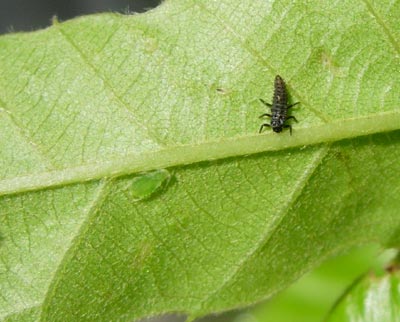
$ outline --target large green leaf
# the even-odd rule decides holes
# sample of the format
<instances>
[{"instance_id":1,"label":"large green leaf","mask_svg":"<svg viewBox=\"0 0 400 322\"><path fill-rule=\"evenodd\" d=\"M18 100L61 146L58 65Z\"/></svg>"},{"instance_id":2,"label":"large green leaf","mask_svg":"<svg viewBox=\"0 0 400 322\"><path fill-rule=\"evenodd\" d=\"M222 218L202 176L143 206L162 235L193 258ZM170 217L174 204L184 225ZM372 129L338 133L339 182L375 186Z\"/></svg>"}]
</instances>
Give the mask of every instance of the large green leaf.
<instances>
[{"instance_id":1,"label":"large green leaf","mask_svg":"<svg viewBox=\"0 0 400 322\"><path fill-rule=\"evenodd\" d=\"M389 258L393 258L392 252L385 251L385 256L380 255L381 251L376 245L361 246L325 261L322 265L303 276L289 287L263 305L257 305L252 312L254 321L265 322L286 322L290 321L303 322L321 322L325 320L332 308L355 281L360 279L372 267L381 267L389 262L386 253L391 253Z\"/></svg>"},{"instance_id":2,"label":"large green leaf","mask_svg":"<svg viewBox=\"0 0 400 322\"><path fill-rule=\"evenodd\" d=\"M397 250L389 249L384 251L375 245L368 245L361 247L357 247L345 253L325 261L322 265L301 277L301 278L275 297L256 306L249 315L253 320L261 322L286 322L290 321L303 322L327 322L329 317L334 315L338 318L334 321L342 322L350 320L357 316L343 310L337 315L338 307L344 308L343 301L349 297L349 293L353 290L358 283L365 278L366 272L373 271L381 272L383 267L387 267L388 263L392 262L397 253ZM391 297L387 294L383 294L382 303L386 301ZM394 295L391 300L397 301L398 295ZM378 306L375 308L379 310L384 308ZM364 303L369 303L366 298ZM361 305L359 309L364 309ZM394 319L390 321L398 321Z\"/></svg>"},{"instance_id":3,"label":"large green leaf","mask_svg":"<svg viewBox=\"0 0 400 322\"><path fill-rule=\"evenodd\" d=\"M400 320L400 283L399 264L397 260L385 273L379 272L370 273L358 280L342 297L326 320L328 322L391 322Z\"/></svg>"},{"instance_id":4,"label":"large green leaf","mask_svg":"<svg viewBox=\"0 0 400 322\"><path fill-rule=\"evenodd\" d=\"M11 321L131 320L167 312L184 312L193 317L250 304L275 294L326 257L357 244L376 241L384 245L398 245L400 226L400 130L400 44L400 2L381 1L379 5L353 1L293 3L289 1L169 0L155 10L141 15L101 14L58 23L45 30L32 33L7 35L0 38L0 196L0 290L0 316ZM278 73L287 81L292 100L302 102L293 112L299 121L292 132L258 134L259 114L266 112L258 99L271 97L273 79Z\"/></svg>"}]
</instances>

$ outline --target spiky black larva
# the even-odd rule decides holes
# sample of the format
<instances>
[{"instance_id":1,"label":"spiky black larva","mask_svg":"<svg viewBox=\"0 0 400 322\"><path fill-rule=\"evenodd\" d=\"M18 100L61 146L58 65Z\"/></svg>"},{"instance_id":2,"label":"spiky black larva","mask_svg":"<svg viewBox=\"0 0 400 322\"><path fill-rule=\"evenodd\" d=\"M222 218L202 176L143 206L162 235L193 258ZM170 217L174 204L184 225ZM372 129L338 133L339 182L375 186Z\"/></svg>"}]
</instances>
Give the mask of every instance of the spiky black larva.
<instances>
[{"instance_id":1,"label":"spiky black larva","mask_svg":"<svg viewBox=\"0 0 400 322\"><path fill-rule=\"evenodd\" d=\"M274 87L274 91L273 100L272 104L266 102L262 99L259 100L265 105L271 108L271 114L267 113L262 114L260 117L261 118L266 116L271 117L271 123L266 123L262 124L260 128L259 133L261 133L264 127L271 127L273 131L279 133L285 128L290 128L290 135L292 135L292 126L284 123L290 119L294 119L297 123L297 119L293 116L288 116L288 109L300 103L299 102L289 105L287 101L287 94L284 80L278 75L275 78Z\"/></svg>"}]
</instances>

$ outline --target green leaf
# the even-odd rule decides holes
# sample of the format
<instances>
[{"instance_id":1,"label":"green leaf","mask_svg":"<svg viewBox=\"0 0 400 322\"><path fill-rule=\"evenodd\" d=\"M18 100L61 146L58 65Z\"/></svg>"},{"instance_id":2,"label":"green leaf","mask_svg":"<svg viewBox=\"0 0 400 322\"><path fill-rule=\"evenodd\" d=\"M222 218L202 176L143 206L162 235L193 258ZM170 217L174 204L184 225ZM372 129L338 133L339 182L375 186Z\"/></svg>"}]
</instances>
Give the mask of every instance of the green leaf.
<instances>
[{"instance_id":1,"label":"green leaf","mask_svg":"<svg viewBox=\"0 0 400 322\"><path fill-rule=\"evenodd\" d=\"M213 312L245 306L271 296L328 257L359 243L379 242L382 246L399 245L400 129L399 3L381 2L377 5L344 1L330 5L315 1L305 3L254 1L171 0L143 15L100 14L71 20L34 33L11 34L0 37L0 237L0 315L3 320L34 321L113 320L128 321L169 312L182 312L194 317ZM302 103L292 111L300 123L293 124L293 136L287 132L258 135L259 115L266 112L258 98L270 99L276 73L285 78L292 100Z\"/></svg>"},{"instance_id":2,"label":"green leaf","mask_svg":"<svg viewBox=\"0 0 400 322\"><path fill-rule=\"evenodd\" d=\"M394 248L383 251L376 244L360 247L356 247L348 252L335 257L324 262L321 266L306 274L285 290L272 299L258 305L252 311L252 319L257 321L264 322L272 321L279 322L295 321L300 322L315 322L328 321L333 312L337 313L336 307L346 298L345 296L366 274L366 272L373 270L382 271L382 267L386 266L392 261L397 252ZM338 316L337 321L347 321L347 317L342 319Z\"/></svg>"},{"instance_id":3,"label":"green leaf","mask_svg":"<svg viewBox=\"0 0 400 322\"><path fill-rule=\"evenodd\" d=\"M265 322L271 321L278 322L296 321L297 322L320 322L324 320L333 306L354 281L374 266L382 267L383 261L386 265L389 259L383 260L382 256L377 255L381 253L381 249L375 245L366 245L368 246L358 247L324 262L321 266L306 274L292 285L272 299L252 310L256 321Z\"/></svg>"},{"instance_id":4,"label":"green leaf","mask_svg":"<svg viewBox=\"0 0 400 322\"><path fill-rule=\"evenodd\" d=\"M398 321L400 318L400 273L398 263L385 273L377 275L372 273L366 276L351 288L334 310L327 320L332 322L337 321L344 322L349 321L384 322Z\"/></svg>"}]
</instances>

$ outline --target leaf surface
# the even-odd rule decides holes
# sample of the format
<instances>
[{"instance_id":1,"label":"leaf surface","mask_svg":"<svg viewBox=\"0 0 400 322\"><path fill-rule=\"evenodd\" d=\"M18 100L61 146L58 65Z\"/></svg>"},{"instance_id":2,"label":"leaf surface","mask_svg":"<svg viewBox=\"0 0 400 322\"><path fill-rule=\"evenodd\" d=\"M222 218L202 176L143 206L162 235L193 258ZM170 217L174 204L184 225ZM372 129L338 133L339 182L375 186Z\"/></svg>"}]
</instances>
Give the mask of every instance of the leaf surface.
<instances>
[{"instance_id":1,"label":"leaf surface","mask_svg":"<svg viewBox=\"0 0 400 322\"><path fill-rule=\"evenodd\" d=\"M330 322L341 321L368 321L372 322L385 321L396 321L400 319L399 294L400 281L399 276L399 268L397 262L385 275L381 272L377 275L372 273L365 276L349 289L334 309L326 320Z\"/></svg>"},{"instance_id":2,"label":"leaf surface","mask_svg":"<svg viewBox=\"0 0 400 322\"><path fill-rule=\"evenodd\" d=\"M5 35L0 38L0 237L0 316L11 321L131 320L169 312L183 312L193 317L251 304L277 292L329 256L354 245L376 241L386 246L399 244L400 170L400 87L399 2L380 2L379 7L346 1L331 6L314 1L296 5L288 1L196 1L170 0L144 15L101 14L71 20L38 32ZM258 98L270 99L274 75L279 74L286 80L292 100L302 104L292 112L299 121L292 132L256 134L261 122L257 117L265 111Z\"/></svg>"}]
</instances>

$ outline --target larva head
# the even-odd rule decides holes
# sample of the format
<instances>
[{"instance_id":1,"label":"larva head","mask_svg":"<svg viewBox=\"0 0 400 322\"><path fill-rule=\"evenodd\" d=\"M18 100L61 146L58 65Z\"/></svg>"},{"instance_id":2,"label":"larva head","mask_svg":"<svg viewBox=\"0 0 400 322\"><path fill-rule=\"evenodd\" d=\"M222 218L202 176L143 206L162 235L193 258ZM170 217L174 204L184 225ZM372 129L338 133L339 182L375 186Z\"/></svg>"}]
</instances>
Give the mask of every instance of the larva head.
<instances>
[{"instance_id":1,"label":"larva head","mask_svg":"<svg viewBox=\"0 0 400 322\"><path fill-rule=\"evenodd\" d=\"M277 133L281 132L283 128L283 124L280 120L276 119L273 119L270 124L272 129L273 129L273 131Z\"/></svg>"}]
</instances>

